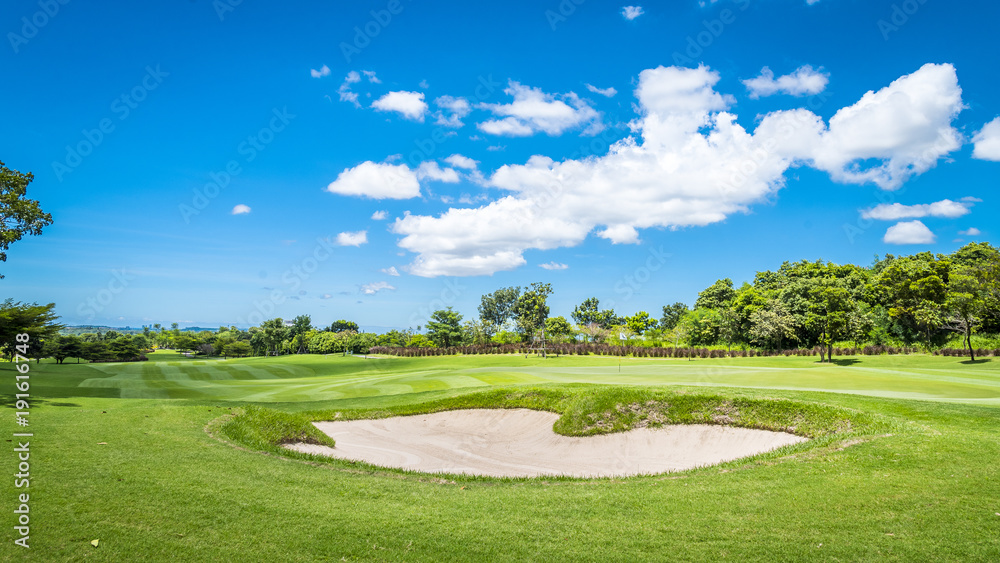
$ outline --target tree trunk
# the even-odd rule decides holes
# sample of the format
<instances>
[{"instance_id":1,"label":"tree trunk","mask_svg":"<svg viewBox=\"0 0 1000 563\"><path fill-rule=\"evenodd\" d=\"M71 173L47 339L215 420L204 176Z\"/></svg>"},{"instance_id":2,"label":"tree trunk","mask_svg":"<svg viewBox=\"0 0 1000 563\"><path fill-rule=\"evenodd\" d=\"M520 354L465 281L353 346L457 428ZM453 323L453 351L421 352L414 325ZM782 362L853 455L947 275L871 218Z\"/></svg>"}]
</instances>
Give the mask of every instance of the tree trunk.
<instances>
[{"instance_id":1,"label":"tree trunk","mask_svg":"<svg viewBox=\"0 0 1000 563\"><path fill-rule=\"evenodd\" d=\"M966 322L966 341L968 345L970 356L971 361L975 362L974 352L973 348L971 344L971 323Z\"/></svg>"}]
</instances>

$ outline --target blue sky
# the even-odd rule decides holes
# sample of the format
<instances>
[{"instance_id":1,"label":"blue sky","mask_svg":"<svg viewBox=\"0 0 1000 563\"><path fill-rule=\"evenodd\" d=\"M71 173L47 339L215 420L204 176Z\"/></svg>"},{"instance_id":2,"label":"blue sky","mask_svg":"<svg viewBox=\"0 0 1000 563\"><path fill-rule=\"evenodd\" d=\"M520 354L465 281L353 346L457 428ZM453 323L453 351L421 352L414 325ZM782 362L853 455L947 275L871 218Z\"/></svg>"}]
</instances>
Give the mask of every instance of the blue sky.
<instances>
[{"instance_id":1,"label":"blue sky","mask_svg":"<svg viewBox=\"0 0 1000 563\"><path fill-rule=\"evenodd\" d=\"M310 2L148 2L109 6L41 1L8 2L1 22L7 42L0 50L6 80L0 158L8 167L36 174L28 192L55 220L41 235L14 243L2 268L2 294L23 301L54 302L65 324L254 325L264 318L310 314L317 325L345 317L367 327L417 327L436 309L451 306L473 318L481 295L503 286L550 281L552 314L568 316L574 306L592 295L624 315L644 310L658 317L663 304L694 301L698 291L725 276L740 283L787 260L813 259L869 264L877 253L951 252L969 240L993 241L1000 224L995 192L1000 165L1000 105L995 32L1000 6L991 2L819 0L688 0L631 6L594 0L485 3L385 1L317 5Z\"/></svg>"}]
</instances>

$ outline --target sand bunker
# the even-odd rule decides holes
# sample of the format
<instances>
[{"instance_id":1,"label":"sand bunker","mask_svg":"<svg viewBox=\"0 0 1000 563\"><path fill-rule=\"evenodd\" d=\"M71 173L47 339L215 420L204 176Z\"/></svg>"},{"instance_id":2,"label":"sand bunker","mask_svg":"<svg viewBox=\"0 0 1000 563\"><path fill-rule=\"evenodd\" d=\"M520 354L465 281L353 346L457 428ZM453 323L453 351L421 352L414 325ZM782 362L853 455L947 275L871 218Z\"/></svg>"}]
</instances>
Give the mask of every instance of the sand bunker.
<instances>
[{"instance_id":1,"label":"sand bunker","mask_svg":"<svg viewBox=\"0 0 1000 563\"><path fill-rule=\"evenodd\" d=\"M710 425L676 425L653 429L643 428L615 434L581 437L565 437L557 434L551 429L559 414L524 409L474 409L383 419L314 423L318 428L336 440L336 448L302 443L285 445L289 449L408 470L503 477L567 476L582 477L601 477L651 474L682 470L738 459L806 440L788 433Z\"/></svg>"}]
</instances>

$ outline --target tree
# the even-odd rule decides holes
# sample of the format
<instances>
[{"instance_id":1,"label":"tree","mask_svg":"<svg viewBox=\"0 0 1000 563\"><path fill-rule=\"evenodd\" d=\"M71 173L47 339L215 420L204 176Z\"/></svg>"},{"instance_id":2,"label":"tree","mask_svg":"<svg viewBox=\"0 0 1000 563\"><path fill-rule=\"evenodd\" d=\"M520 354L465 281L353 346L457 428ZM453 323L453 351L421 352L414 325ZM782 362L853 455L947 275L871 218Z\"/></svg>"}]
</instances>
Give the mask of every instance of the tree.
<instances>
[{"instance_id":1,"label":"tree","mask_svg":"<svg viewBox=\"0 0 1000 563\"><path fill-rule=\"evenodd\" d=\"M76 357L78 362L83 353L83 343L80 338L74 335L68 335L47 339L43 353L47 356L56 359L57 363L61 364L67 357Z\"/></svg>"},{"instance_id":2,"label":"tree","mask_svg":"<svg viewBox=\"0 0 1000 563\"><path fill-rule=\"evenodd\" d=\"M983 315L986 311L986 301L987 289L980 271L971 266L961 266L950 273L946 307L950 315L951 329L963 335L963 347L967 347L971 360L975 362L975 355L970 336L981 322Z\"/></svg>"},{"instance_id":3,"label":"tree","mask_svg":"<svg viewBox=\"0 0 1000 563\"><path fill-rule=\"evenodd\" d=\"M490 335L486 332L484 323L478 319L476 320L467 320L463 325L463 336L462 340L477 345L482 345L489 341Z\"/></svg>"},{"instance_id":4,"label":"tree","mask_svg":"<svg viewBox=\"0 0 1000 563\"><path fill-rule=\"evenodd\" d=\"M649 330L657 326L657 321L651 318L648 313L644 311L640 311L629 317L624 318L624 326L633 333L641 335L645 333Z\"/></svg>"},{"instance_id":5,"label":"tree","mask_svg":"<svg viewBox=\"0 0 1000 563\"><path fill-rule=\"evenodd\" d=\"M224 349L225 354L237 357L241 357L249 355L251 351L251 347L249 343L245 341L232 341L234 342L227 343Z\"/></svg>"},{"instance_id":6,"label":"tree","mask_svg":"<svg viewBox=\"0 0 1000 563\"><path fill-rule=\"evenodd\" d=\"M572 335L573 332L572 327L568 321L562 316L556 316L545 320L545 329L548 337L557 340Z\"/></svg>"},{"instance_id":7,"label":"tree","mask_svg":"<svg viewBox=\"0 0 1000 563\"><path fill-rule=\"evenodd\" d=\"M486 335L489 339L497 332L506 329L506 325L514 317L514 309L521 294L521 288L516 286L502 288L481 297L481 303L478 309L479 317Z\"/></svg>"},{"instance_id":8,"label":"tree","mask_svg":"<svg viewBox=\"0 0 1000 563\"><path fill-rule=\"evenodd\" d=\"M463 335L461 325L462 315L448 307L447 309L435 311L431 316L431 320L427 322L428 336L438 347L448 347L456 345L460 343Z\"/></svg>"},{"instance_id":9,"label":"tree","mask_svg":"<svg viewBox=\"0 0 1000 563\"><path fill-rule=\"evenodd\" d=\"M137 358L140 354L140 350L134 343L131 336L124 335L114 340L109 343L107 349L110 355L116 359L123 360L131 360Z\"/></svg>"},{"instance_id":10,"label":"tree","mask_svg":"<svg viewBox=\"0 0 1000 563\"><path fill-rule=\"evenodd\" d=\"M585 300L572 311L571 317L578 326L586 326L591 324L595 324L606 329L616 324L620 324L621 320L616 316L614 310L599 310L599 301L596 297L592 297Z\"/></svg>"},{"instance_id":11,"label":"tree","mask_svg":"<svg viewBox=\"0 0 1000 563\"><path fill-rule=\"evenodd\" d=\"M806 319L806 324L820 333L819 344L828 351L826 361L821 354L821 362L832 361L833 343L845 330L848 324L848 316L851 306L848 292L839 279L816 279L809 291L810 303Z\"/></svg>"},{"instance_id":12,"label":"tree","mask_svg":"<svg viewBox=\"0 0 1000 563\"><path fill-rule=\"evenodd\" d=\"M42 211L37 200L26 199L27 186L33 179L33 173L23 173L7 168L0 160L0 262L6 261L7 257L6 251L12 243L16 242L26 235L39 235L44 227L53 223L51 215ZM0 273L0 279L5 277Z\"/></svg>"},{"instance_id":13,"label":"tree","mask_svg":"<svg viewBox=\"0 0 1000 563\"><path fill-rule=\"evenodd\" d=\"M263 344L268 355L272 354L277 355L281 345L285 339L288 332L288 328L284 326L284 322L280 317L263 321L260 326L263 337Z\"/></svg>"},{"instance_id":14,"label":"tree","mask_svg":"<svg viewBox=\"0 0 1000 563\"><path fill-rule=\"evenodd\" d=\"M338 333L336 332L350 331L359 332L359 325L355 322L344 320L337 320L329 327L328 331Z\"/></svg>"},{"instance_id":15,"label":"tree","mask_svg":"<svg viewBox=\"0 0 1000 563\"><path fill-rule=\"evenodd\" d=\"M760 346L778 350L783 349L782 345L784 340L794 340L796 336L795 319L780 301L775 300L770 302L767 307L754 311L750 318L750 330L749 334L751 341Z\"/></svg>"},{"instance_id":16,"label":"tree","mask_svg":"<svg viewBox=\"0 0 1000 563\"><path fill-rule=\"evenodd\" d=\"M660 328L666 331L674 329L680 321L683 316L688 312L688 308L686 304L679 302L675 302L673 305L663 306L663 314L660 320Z\"/></svg>"},{"instance_id":17,"label":"tree","mask_svg":"<svg viewBox=\"0 0 1000 563\"><path fill-rule=\"evenodd\" d=\"M736 296L732 280L727 278L721 280L717 280L713 285L707 288L698 294L698 298L695 304L695 308L720 309L728 305Z\"/></svg>"},{"instance_id":18,"label":"tree","mask_svg":"<svg viewBox=\"0 0 1000 563\"><path fill-rule=\"evenodd\" d=\"M56 304L39 305L35 303L30 304L14 301L8 298L0 306L0 344L3 348L5 356L12 357L15 350L17 334L28 334L28 345L40 352L46 340L55 337L63 326L54 322L59 318L53 311Z\"/></svg>"},{"instance_id":19,"label":"tree","mask_svg":"<svg viewBox=\"0 0 1000 563\"><path fill-rule=\"evenodd\" d=\"M528 338L543 327L549 313L549 308L547 304L547 298L552 292L551 284L535 282L519 297L514 309L515 318L522 338Z\"/></svg>"}]
</instances>

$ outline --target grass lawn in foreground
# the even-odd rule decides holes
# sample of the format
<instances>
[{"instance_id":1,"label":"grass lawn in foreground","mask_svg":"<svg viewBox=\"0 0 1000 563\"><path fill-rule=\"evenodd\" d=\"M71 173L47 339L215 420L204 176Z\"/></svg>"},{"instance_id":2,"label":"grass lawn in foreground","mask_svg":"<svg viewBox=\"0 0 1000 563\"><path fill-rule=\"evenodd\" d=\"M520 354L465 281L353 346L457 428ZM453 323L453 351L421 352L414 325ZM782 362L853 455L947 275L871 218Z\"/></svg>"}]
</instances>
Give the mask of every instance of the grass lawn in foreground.
<instances>
[{"instance_id":1,"label":"grass lawn in foreground","mask_svg":"<svg viewBox=\"0 0 1000 563\"><path fill-rule=\"evenodd\" d=\"M31 551L14 546L11 527L0 557L5 560L288 560L674 560L1000 560L1000 368L996 360L965 364L957 357L855 357L850 365L819 366L812 357L701 360L623 359L619 375L618 358L574 357L541 359L510 356L374 359L312 356L203 362L161 352L142 364L31 364ZM496 387L553 390L585 396L626 383L641 392L710 393L734 399L782 399L854 410L892 420L897 430L852 444L835 440L782 455L675 474L618 479L494 480L418 475L369 468L311 463L233 446L205 432L223 416L253 402L283 412L415 409L419 404L453 400ZM16 490L9 478L3 495L12 512ZM13 393L13 366L0 365L2 377ZM12 451L5 462L11 476L17 469ZM15 432L11 408L8 429Z\"/></svg>"}]
</instances>

